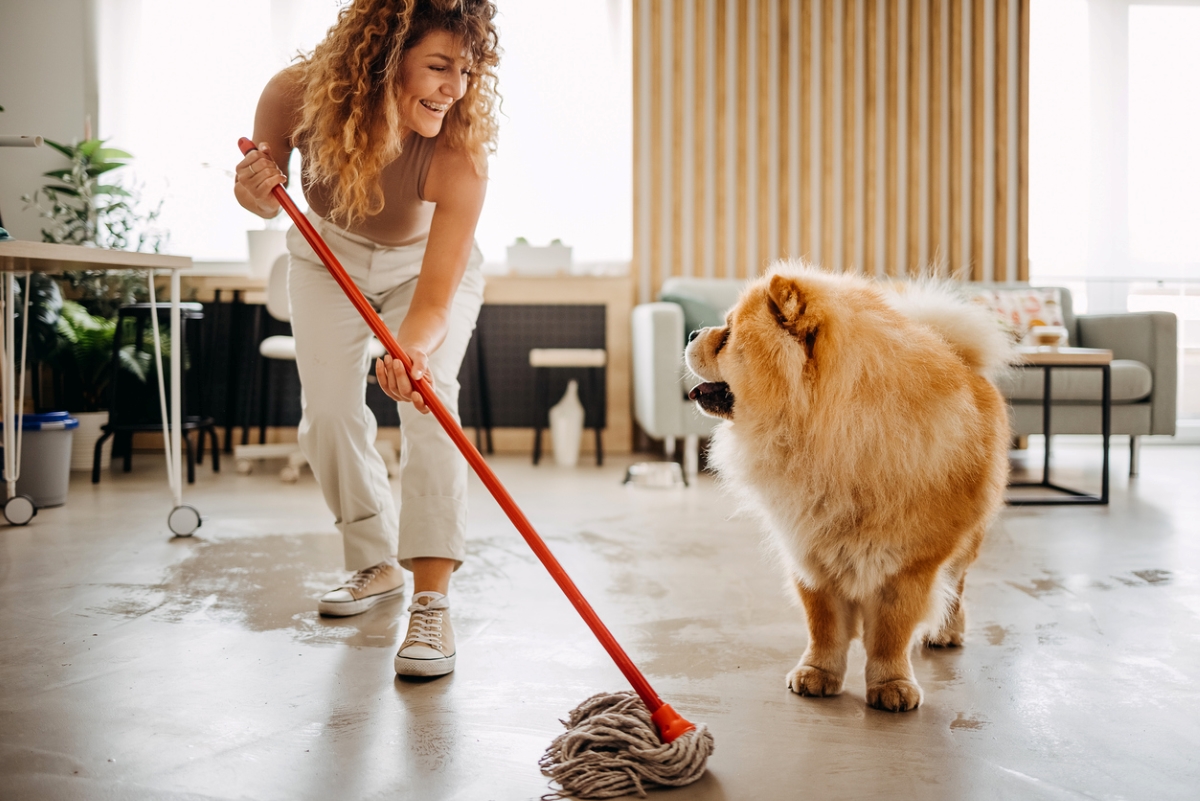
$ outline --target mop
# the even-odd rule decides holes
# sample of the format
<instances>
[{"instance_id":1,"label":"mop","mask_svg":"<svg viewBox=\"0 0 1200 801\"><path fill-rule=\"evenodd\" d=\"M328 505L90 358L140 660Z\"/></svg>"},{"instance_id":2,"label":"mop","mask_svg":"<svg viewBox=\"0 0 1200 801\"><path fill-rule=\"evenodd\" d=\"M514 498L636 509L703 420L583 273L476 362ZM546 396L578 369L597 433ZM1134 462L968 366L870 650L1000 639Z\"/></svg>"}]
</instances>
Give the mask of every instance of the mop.
<instances>
[{"instance_id":1,"label":"mop","mask_svg":"<svg viewBox=\"0 0 1200 801\"><path fill-rule=\"evenodd\" d=\"M413 383L432 413L633 687L633 691L594 695L570 713L565 732L555 739L539 762L543 774L563 788L549 797L611 798L635 793L644 798L646 789L688 785L700 777L715 743L707 727L689 722L662 701L589 604L472 443L424 378ZM381 318L359 290L314 227L296 206L281 184L271 191L384 347L411 375L412 363ZM244 156L258 148L244 136L238 143Z\"/></svg>"}]
</instances>

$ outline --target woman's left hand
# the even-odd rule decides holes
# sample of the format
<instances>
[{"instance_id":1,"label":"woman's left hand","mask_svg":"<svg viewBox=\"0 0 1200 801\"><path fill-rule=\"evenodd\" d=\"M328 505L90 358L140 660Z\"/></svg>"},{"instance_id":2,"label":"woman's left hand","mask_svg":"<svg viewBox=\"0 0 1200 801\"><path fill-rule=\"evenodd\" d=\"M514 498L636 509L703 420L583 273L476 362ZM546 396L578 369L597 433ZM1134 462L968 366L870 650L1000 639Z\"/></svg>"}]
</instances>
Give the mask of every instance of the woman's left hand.
<instances>
[{"instance_id":1,"label":"woman's left hand","mask_svg":"<svg viewBox=\"0 0 1200 801\"><path fill-rule=\"evenodd\" d=\"M429 413L429 409L422 395L414 386L414 382L426 377L430 389L433 387L433 377L428 368L428 356L423 351L413 348L405 348L404 352L409 356L413 364L411 380L401 361L388 354L377 360L376 375L379 385L387 396L397 401L411 402L416 409L423 414Z\"/></svg>"}]
</instances>

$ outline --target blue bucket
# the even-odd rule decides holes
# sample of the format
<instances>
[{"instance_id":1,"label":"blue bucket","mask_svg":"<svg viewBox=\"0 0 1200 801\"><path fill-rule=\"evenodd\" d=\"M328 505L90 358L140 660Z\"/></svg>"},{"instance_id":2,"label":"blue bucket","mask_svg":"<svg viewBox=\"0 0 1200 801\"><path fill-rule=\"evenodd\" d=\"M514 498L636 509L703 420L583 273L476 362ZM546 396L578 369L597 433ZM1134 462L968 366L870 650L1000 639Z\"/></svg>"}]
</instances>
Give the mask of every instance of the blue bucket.
<instances>
[{"instance_id":1,"label":"blue bucket","mask_svg":"<svg viewBox=\"0 0 1200 801\"><path fill-rule=\"evenodd\" d=\"M80 424L67 411L25 415L20 424L23 432L16 493L30 496L38 509L65 504L69 482L71 450L74 430ZM0 476L3 476L2 464L0 460ZM0 432L4 428L0 422Z\"/></svg>"}]
</instances>

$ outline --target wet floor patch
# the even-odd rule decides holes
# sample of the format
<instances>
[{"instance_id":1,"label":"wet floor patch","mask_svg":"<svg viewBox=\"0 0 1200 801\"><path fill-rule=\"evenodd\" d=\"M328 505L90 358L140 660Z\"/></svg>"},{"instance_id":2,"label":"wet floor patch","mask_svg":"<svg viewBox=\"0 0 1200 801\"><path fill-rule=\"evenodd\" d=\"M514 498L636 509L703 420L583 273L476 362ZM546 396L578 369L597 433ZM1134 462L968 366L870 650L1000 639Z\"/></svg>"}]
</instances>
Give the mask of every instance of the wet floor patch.
<instances>
[{"instance_id":1,"label":"wet floor patch","mask_svg":"<svg viewBox=\"0 0 1200 801\"><path fill-rule=\"evenodd\" d=\"M1172 580L1172 574L1170 571L1157 569L1132 571L1132 575L1151 585L1160 586L1170 584Z\"/></svg>"},{"instance_id":2,"label":"wet floor patch","mask_svg":"<svg viewBox=\"0 0 1200 801\"><path fill-rule=\"evenodd\" d=\"M391 600L349 621L318 616L315 599L344 580L346 573L317 566L341 563L340 538L326 534L294 535L272 535L216 541L192 541L190 555L168 569L161 582L151 585L113 585L116 595L93 611L126 619L148 615L155 619L179 623L203 619L237 625L253 631L292 631L298 641L310 643L338 643L356 646L391 647L396 640L401 604Z\"/></svg>"},{"instance_id":3,"label":"wet floor patch","mask_svg":"<svg viewBox=\"0 0 1200 801\"><path fill-rule=\"evenodd\" d=\"M931 680L945 686L951 686L961 683L962 679L961 671L956 663L962 654L963 648L922 648L919 652L921 656L921 664L925 666L928 675Z\"/></svg>"},{"instance_id":4,"label":"wet floor patch","mask_svg":"<svg viewBox=\"0 0 1200 801\"><path fill-rule=\"evenodd\" d=\"M991 724L986 719L973 715L969 716L960 712L955 719L950 723L949 728L953 731L978 731L986 728Z\"/></svg>"},{"instance_id":5,"label":"wet floor patch","mask_svg":"<svg viewBox=\"0 0 1200 801\"><path fill-rule=\"evenodd\" d=\"M194 539L182 544L191 549L187 557L168 569L160 583L108 585L114 594L90 611L131 620L143 616L174 623L205 620L236 625L252 631L290 631L298 642L388 648L398 644L405 618L405 600L411 592L350 618L326 618L316 612L317 598L344 582L348 572L327 567L343 563L341 537L329 534L301 534L297 535L268 535L212 541ZM465 611L492 608L509 592L507 574L514 562L534 558L513 548L507 541L468 540L468 558L454 580L455 594L465 612L455 617L456 632L462 640L485 628L489 620Z\"/></svg>"},{"instance_id":6,"label":"wet floor patch","mask_svg":"<svg viewBox=\"0 0 1200 801\"><path fill-rule=\"evenodd\" d=\"M1044 578L1033 578L1026 584L1021 584L1011 581L1005 582L1010 586L1036 599L1040 599L1046 596L1066 591L1060 577L1048 572Z\"/></svg>"},{"instance_id":7,"label":"wet floor patch","mask_svg":"<svg viewBox=\"0 0 1200 801\"><path fill-rule=\"evenodd\" d=\"M1012 629L996 624L991 624L984 629L984 633L990 646L997 646L1003 645L1008 635L1013 633Z\"/></svg>"},{"instance_id":8,"label":"wet floor patch","mask_svg":"<svg viewBox=\"0 0 1200 801\"><path fill-rule=\"evenodd\" d=\"M744 622L739 623L709 618L680 618L646 623L639 627L643 633L641 650L648 655L644 667L650 674L684 676L692 680L707 679L719 675L776 666L782 675L793 665L800 652L793 643L779 641L776 629L769 626L755 627ZM764 645L774 640L780 643L778 648Z\"/></svg>"}]
</instances>

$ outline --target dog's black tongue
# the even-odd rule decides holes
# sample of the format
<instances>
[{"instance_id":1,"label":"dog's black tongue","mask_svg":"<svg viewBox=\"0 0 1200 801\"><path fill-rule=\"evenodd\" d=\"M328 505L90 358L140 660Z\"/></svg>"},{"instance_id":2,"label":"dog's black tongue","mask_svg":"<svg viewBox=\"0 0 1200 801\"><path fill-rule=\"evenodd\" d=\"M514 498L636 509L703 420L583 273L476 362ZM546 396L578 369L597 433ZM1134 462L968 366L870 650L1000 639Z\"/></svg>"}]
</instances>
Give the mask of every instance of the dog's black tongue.
<instances>
[{"instance_id":1,"label":"dog's black tongue","mask_svg":"<svg viewBox=\"0 0 1200 801\"><path fill-rule=\"evenodd\" d=\"M695 400L704 395L726 392L727 385L721 382L702 382L691 389L688 396L690 400Z\"/></svg>"}]
</instances>

